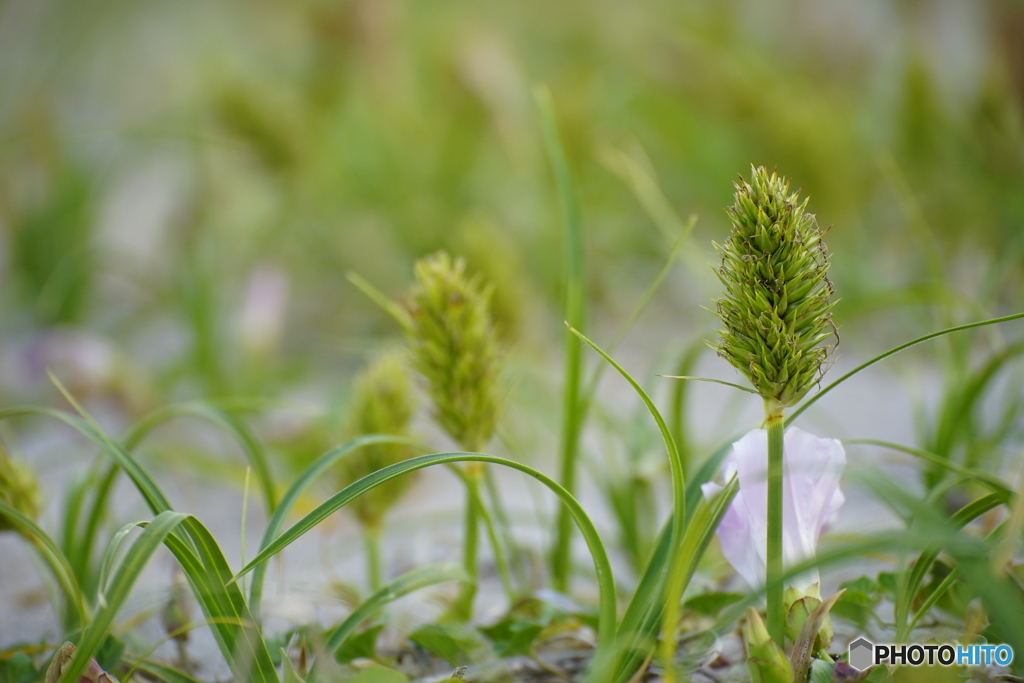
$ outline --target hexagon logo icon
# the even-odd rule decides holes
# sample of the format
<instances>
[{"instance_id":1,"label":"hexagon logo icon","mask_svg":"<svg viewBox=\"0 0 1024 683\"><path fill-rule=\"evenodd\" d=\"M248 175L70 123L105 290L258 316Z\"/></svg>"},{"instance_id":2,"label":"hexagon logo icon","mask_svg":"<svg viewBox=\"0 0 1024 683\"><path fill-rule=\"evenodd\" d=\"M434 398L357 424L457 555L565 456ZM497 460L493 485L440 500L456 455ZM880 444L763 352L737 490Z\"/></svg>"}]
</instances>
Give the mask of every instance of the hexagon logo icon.
<instances>
[{"instance_id":1,"label":"hexagon logo icon","mask_svg":"<svg viewBox=\"0 0 1024 683\"><path fill-rule=\"evenodd\" d=\"M874 644L862 637L860 637L850 643L849 648L848 662L850 666L860 671L865 670L873 664Z\"/></svg>"}]
</instances>

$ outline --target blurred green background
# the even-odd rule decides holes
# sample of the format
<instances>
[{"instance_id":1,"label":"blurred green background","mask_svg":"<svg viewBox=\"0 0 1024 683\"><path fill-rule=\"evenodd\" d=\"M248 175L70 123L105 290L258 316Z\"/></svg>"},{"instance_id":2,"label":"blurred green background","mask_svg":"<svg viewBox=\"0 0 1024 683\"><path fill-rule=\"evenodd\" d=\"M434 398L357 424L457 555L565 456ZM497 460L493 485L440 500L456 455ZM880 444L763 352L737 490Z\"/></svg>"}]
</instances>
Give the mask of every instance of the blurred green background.
<instances>
[{"instance_id":1,"label":"blurred green background","mask_svg":"<svg viewBox=\"0 0 1024 683\"><path fill-rule=\"evenodd\" d=\"M538 84L550 87L579 188L586 229L589 315L600 341L624 317L665 260L674 236L657 226L624 177L632 167L657 180L678 216L700 218L683 259L641 325L659 336L655 346L709 337L715 318L699 307L718 294L711 241L725 239L733 179L753 163L776 167L805 190L829 240L844 344L864 338L875 352L942 317L964 320L1021 306L1024 209L1024 3L1007 1L907 0L547 1L247 0L0 1L0 401L57 400L42 369L50 366L79 396L105 401L129 420L169 400L203 397L340 400L353 370L398 329L344 277L352 269L397 298L408 288L414 259L444 247L496 282L498 318L521 359L539 359L557 387L562 328L563 229L531 91Z\"/></svg>"}]
</instances>

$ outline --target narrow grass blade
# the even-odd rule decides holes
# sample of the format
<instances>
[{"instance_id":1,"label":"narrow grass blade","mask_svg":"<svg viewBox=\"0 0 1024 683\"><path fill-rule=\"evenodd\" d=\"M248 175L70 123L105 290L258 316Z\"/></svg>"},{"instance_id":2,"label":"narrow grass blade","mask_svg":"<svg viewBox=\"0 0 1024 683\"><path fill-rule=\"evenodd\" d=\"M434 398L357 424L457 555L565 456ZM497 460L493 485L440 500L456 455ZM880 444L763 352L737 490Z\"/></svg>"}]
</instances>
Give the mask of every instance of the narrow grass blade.
<instances>
[{"instance_id":1,"label":"narrow grass blade","mask_svg":"<svg viewBox=\"0 0 1024 683\"><path fill-rule=\"evenodd\" d=\"M576 190L557 126L553 100L547 88L537 88L534 93L545 147L554 175L562 212L565 232L565 318L571 326L582 329L584 324L585 254L582 221ZM579 442L583 419L581 406L582 349L578 338L567 333L565 339L565 381L563 397L563 420L561 436L560 484L570 493L574 493L575 487ZM568 589L571 566L569 555L572 531L571 519L565 508L561 508L558 515L556 539L551 559L553 585L556 590L564 592Z\"/></svg>"},{"instance_id":2,"label":"narrow grass blade","mask_svg":"<svg viewBox=\"0 0 1024 683\"><path fill-rule=\"evenodd\" d=\"M177 526L188 517L184 514L170 511L165 511L146 524L144 531L131 546L112 581L110 590L107 595L106 605L98 610L92 621L83 632L75 654L61 678L61 683L76 681L104 640L117 613L120 609L139 575L153 553L163 542L164 538Z\"/></svg>"},{"instance_id":3,"label":"narrow grass blade","mask_svg":"<svg viewBox=\"0 0 1024 683\"><path fill-rule=\"evenodd\" d=\"M336 653L359 625L379 612L384 606L410 593L432 585L452 581L468 581L469 577L460 565L448 563L416 569L404 574L375 592L362 603L337 627L329 632L326 637L326 651Z\"/></svg>"},{"instance_id":4,"label":"narrow grass blade","mask_svg":"<svg viewBox=\"0 0 1024 683\"><path fill-rule=\"evenodd\" d=\"M346 276L348 280L383 310L393 317L405 331L409 330L412 326L412 322L407 311L393 301L380 291L368 281L356 273L350 271Z\"/></svg>"},{"instance_id":5,"label":"narrow grass blade","mask_svg":"<svg viewBox=\"0 0 1024 683\"><path fill-rule=\"evenodd\" d=\"M956 326L928 334L893 348L863 363L831 383L817 393L806 400L796 409L789 416L786 420L786 426L790 425L799 415L833 389L851 377L863 370L901 351L926 341L956 332L1020 319L1024 317L1024 313L1018 313L1012 315Z\"/></svg>"},{"instance_id":6,"label":"narrow grass blade","mask_svg":"<svg viewBox=\"0 0 1024 683\"><path fill-rule=\"evenodd\" d=\"M0 515L7 519L10 525L31 543L44 563L50 570L78 619L80 623L86 623L88 616L82 592L70 563L52 538L36 524L13 507L0 500Z\"/></svg>"},{"instance_id":7,"label":"narrow grass blade","mask_svg":"<svg viewBox=\"0 0 1024 683\"><path fill-rule=\"evenodd\" d=\"M173 668L148 659L141 660L125 657L124 661L133 668L146 674L154 679L163 681L166 683L199 683L199 681L191 676L185 673Z\"/></svg>"},{"instance_id":8,"label":"narrow grass blade","mask_svg":"<svg viewBox=\"0 0 1024 683\"><path fill-rule=\"evenodd\" d=\"M95 601L101 608L106 606L105 590L110 572L113 566L116 555L123 541L132 530L139 526L139 523L130 523L121 527L112 538L108 545L101 562L97 583Z\"/></svg>"}]
</instances>

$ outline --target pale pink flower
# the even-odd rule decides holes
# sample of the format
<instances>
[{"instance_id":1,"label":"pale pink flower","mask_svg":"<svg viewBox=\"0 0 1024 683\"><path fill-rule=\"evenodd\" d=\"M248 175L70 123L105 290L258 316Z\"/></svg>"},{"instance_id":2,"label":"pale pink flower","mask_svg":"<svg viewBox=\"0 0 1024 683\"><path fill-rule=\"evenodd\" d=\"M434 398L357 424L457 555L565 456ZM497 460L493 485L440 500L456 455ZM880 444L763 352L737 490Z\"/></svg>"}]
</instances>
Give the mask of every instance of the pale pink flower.
<instances>
[{"instance_id":1,"label":"pale pink flower","mask_svg":"<svg viewBox=\"0 0 1024 683\"><path fill-rule=\"evenodd\" d=\"M786 569L813 557L822 530L834 521L845 499L839 488L840 478L846 462L844 449L838 440L820 438L791 426L784 434L783 536L783 562ZM735 443L723 466L723 473L726 480L737 474L740 489L716 530L725 558L750 586L756 588L764 585L767 535L767 431L758 429L750 432ZM804 589L818 580L815 570L789 580L788 584ZM706 483L701 488L708 499L723 488L715 483Z\"/></svg>"}]
</instances>

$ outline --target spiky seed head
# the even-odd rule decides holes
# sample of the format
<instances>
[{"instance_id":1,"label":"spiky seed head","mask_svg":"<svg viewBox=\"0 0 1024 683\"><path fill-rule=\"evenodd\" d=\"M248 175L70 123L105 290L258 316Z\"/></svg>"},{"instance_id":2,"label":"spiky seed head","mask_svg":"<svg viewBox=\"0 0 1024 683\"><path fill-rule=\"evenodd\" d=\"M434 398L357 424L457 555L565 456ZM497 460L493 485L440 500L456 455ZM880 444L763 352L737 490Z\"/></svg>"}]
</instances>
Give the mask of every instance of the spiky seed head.
<instances>
[{"instance_id":1,"label":"spiky seed head","mask_svg":"<svg viewBox=\"0 0 1024 683\"><path fill-rule=\"evenodd\" d=\"M353 396L346 423L346 433L349 438L367 434L382 434L398 436L408 436L411 421L416 409L416 401L406 355L402 350L391 350L383 354L355 379ZM340 461L342 484L347 485L382 468L407 459L416 454L410 445L385 443L364 446ZM410 475L392 479L368 491L351 502L350 507L360 522L367 526L376 527L388 510L401 496L413 480Z\"/></svg>"},{"instance_id":2,"label":"spiky seed head","mask_svg":"<svg viewBox=\"0 0 1024 683\"><path fill-rule=\"evenodd\" d=\"M799 401L824 373L834 345L822 343L837 332L831 317L833 286L827 277L828 254L814 215L806 212L807 200L799 201L799 191L790 193L788 180L761 167L753 168L750 183L741 178L735 186L734 204L726 210L733 227L725 245L714 245L723 260L716 272L725 288L725 297L716 301L717 314L723 325L718 343L712 347L748 378L756 391L767 401L784 408Z\"/></svg>"},{"instance_id":3,"label":"spiky seed head","mask_svg":"<svg viewBox=\"0 0 1024 683\"><path fill-rule=\"evenodd\" d=\"M33 471L25 464L14 460L9 457L4 449L0 445L0 500L30 519L35 520L38 516L41 505L41 497L37 480ZM0 514L0 532L15 529L6 517Z\"/></svg>"},{"instance_id":4,"label":"spiky seed head","mask_svg":"<svg viewBox=\"0 0 1024 683\"><path fill-rule=\"evenodd\" d=\"M443 429L467 451L479 451L486 447L495 429L499 406L499 375L501 362L497 337L489 309L492 287L484 283L479 276L468 276L463 259L453 259L443 251L420 259L415 266L415 283L409 299L410 324L408 339L416 368L425 379L434 408L434 417Z\"/></svg>"}]
</instances>

